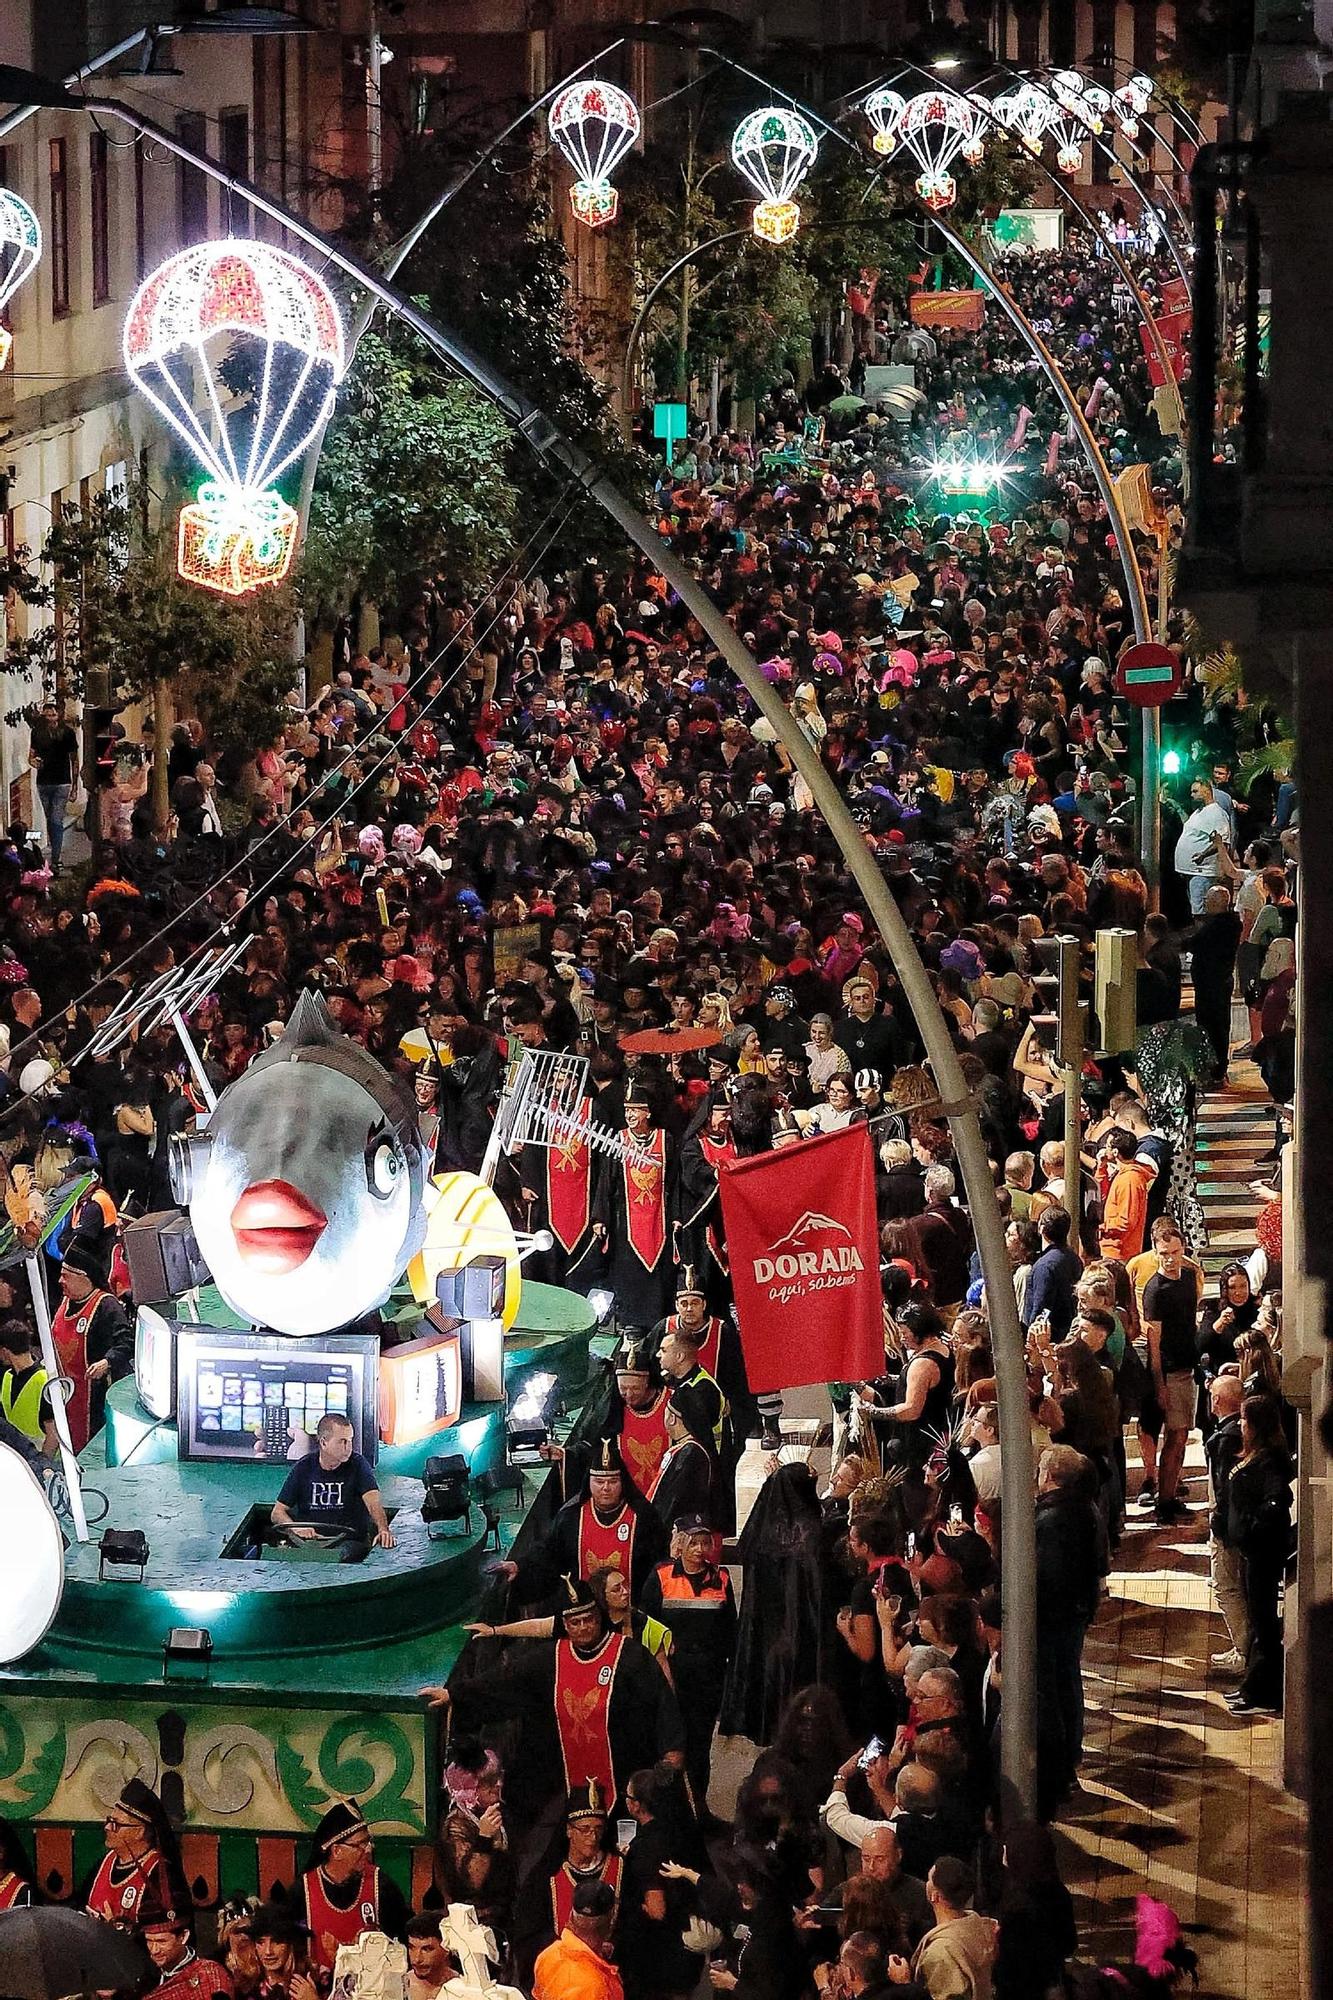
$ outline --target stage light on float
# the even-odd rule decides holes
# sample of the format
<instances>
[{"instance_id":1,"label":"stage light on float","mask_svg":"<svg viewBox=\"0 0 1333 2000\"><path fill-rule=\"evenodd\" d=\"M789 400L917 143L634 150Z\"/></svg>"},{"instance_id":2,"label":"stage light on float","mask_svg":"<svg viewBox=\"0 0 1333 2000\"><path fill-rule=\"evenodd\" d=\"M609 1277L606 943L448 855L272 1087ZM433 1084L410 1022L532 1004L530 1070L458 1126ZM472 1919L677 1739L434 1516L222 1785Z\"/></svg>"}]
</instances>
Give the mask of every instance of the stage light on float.
<instances>
[{"instance_id":1,"label":"stage light on float","mask_svg":"<svg viewBox=\"0 0 1333 2000\"><path fill-rule=\"evenodd\" d=\"M290 568L298 516L274 488L282 473L298 460L331 412L345 365L344 333L334 297L322 280L291 254L268 243L230 239L191 247L170 258L143 282L128 311L123 338L125 365L140 389L199 461L207 475L194 502L181 509L178 537L178 572L184 579L231 597L280 582ZM204 415L195 408L198 380L207 392ZM247 397L239 401L232 391L245 372Z\"/></svg>"},{"instance_id":2,"label":"stage light on float","mask_svg":"<svg viewBox=\"0 0 1333 2000\"><path fill-rule=\"evenodd\" d=\"M32 273L40 259L42 244L41 228L37 216L28 204L10 190L0 188L0 312L6 308L10 300ZM13 336L8 329L0 326L0 371L4 368L11 352Z\"/></svg>"},{"instance_id":3,"label":"stage light on float","mask_svg":"<svg viewBox=\"0 0 1333 2000\"><path fill-rule=\"evenodd\" d=\"M59 1609L64 1583L64 1545L61 1530L37 1475L17 1452L0 1444L0 1516L4 1521L5 1554L0 1570L0 1666L21 1660L43 1640Z\"/></svg>"},{"instance_id":4,"label":"stage light on float","mask_svg":"<svg viewBox=\"0 0 1333 2000\"><path fill-rule=\"evenodd\" d=\"M460 1452L428 1458L423 1469L424 1496L421 1507L421 1516L429 1535L432 1528L462 1520L470 1534L472 1497L467 1458Z\"/></svg>"},{"instance_id":5,"label":"stage light on float","mask_svg":"<svg viewBox=\"0 0 1333 2000\"><path fill-rule=\"evenodd\" d=\"M514 1465L541 1463L541 1448L549 1442L560 1401L558 1378L552 1373L536 1372L525 1378L517 1388L506 1417L507 1460Z\"/></svg>"},{"instance_id":6,"label":"stage light on float","mask_svg":"<svg viewBox=\"0 0 1333 2000\"><path fill-rule=\"evenodd\" d=\"M587 1295L588 1302L600 1323L605 1323L613 1314L615 1303L615 1294L610 1290L594 1288Z\"/></svg>"},{"instance_id":7,"label":"stage light on float","mask_svg":"<svg viewBox=\"0 0 1333 2000\"><path fill-rule=\"evenodd\" d=\"M907 101L898 91L888 88L880 88L870 94L862 108L872 128L871 146L875 153L887 161L898 148L897 122Z\"/></svg>"},{"instance_id":8,"label":"stage light on float","mask_svg":"<svg viewBox=\"0 0 1333 2000\"><path fill-rule=\"evenodd\" d=\"M812 126L801 114L787 108L771 106L752 113L741 121L733 136L731 151L734 165L761 197L753 212L752 226L755 237L777 245L790 240L797 232L801 212L793 197L818 155L818 142Z\"/></svg>"},{"instance_id":9,"label":"stage light on float","mask_svg":"<svg viewBox=\"0 0 1333 2000\"><path fill-rule=\"evenodd\" d=\"M610 180L611 172L639 137L642 122L635 100L617 86L589 78L569 86L556 97L548 117L550 136L577 174L570 196L574 215L590 229L613 223L618 212L618 195Z\"/></svg>"}]
</instances>

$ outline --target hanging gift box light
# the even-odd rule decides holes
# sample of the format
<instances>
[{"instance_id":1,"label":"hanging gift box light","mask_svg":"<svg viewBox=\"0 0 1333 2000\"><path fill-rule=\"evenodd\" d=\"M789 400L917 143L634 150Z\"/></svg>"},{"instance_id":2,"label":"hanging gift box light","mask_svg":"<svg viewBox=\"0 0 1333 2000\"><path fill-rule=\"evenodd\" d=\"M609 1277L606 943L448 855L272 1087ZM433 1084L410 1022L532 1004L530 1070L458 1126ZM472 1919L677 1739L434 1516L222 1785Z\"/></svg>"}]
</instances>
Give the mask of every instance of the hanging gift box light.
<instances>
[{"instance_id":1,"label":"hanging gift box light","mask_svg":"<svg viewBox=\"0 0 1333 2000\"><path fill-rule=\"evenodd\" d=\"M888 88L879 88L865 100L863 110L872 128L872 149L885 160L893 155L899 144L897 122L906 104L905 98L898 91Z\"/></svg>"},{"instance_id":2,"label":"hanging gift box light","mask_svg":"<svg viewBox=\"0 0 1333 2000\"><path fill-rule=\"evenodd\" d=\"M177 571L185 579L233 597L281 580L291 565L299 517L272 487L301 455L331 412L345 363L343 328L333 296L322 280L290 253L260 241L229 240L190 247L172 257L144 281L130 306L123 335L124 360L134 381L201 463L207 476L194 502L180 512ZM195 409L199 383L205 392L205 414Z\"/></svg>"},{"instance_id":3,"label":"hanging gift box light","mask_svg":"<svg viewBox=\"0 0 1333 2000\"><path fill-rule=\"evenodd\" d=\"M818 142L811 124L795 110L771 106L752 113L742 120L732 137L732 163L762 198L753 211L752 226L755 236L776 245L792 239L799 225L800 209L793 197L817 156Z\"/></svg>"},{"instance_id":4,"label":"hanging gift box light","mask_svg":"<svg viewBox=\"0 0 1333 2000\"><path fill-rule=\"evenodd\" d=\"M978 113L961 94L944 89L934 89L910 98L898 122L899 138L922 169L914 186L925 207L937 211L950 207L956 199L956 183L948 168L974 134Z\"/></svg>"},{"instance_id":5,"label":"hanging gift box light","mask_svg":"<svg viewBox=\"0 0 1333 2000\"><path fill-rule=\"evenodd\" d=\"M557 95L548 117L550 136L578 175L571 190L571 204L576 218L593 229L613 222L618 212L618 195L609 178L616 165L638 139L642 125L635 100L618 87L593 78L573 84Z\"/></svg>"},{"instance_id":6,"label":"hanging gift box light","mask_svg":"<svg viewBox=\"0 0 1333 2000\"><path fill-rule=\"evenodd\" d=\"M1040 154L1042 143L1056 109L1052 98L1043 90L1030 82L1013 86L995 98L992 108L995 119L1034 156Z\"/></svg>"},{"instance_id":7,"label":"hanging gift box light","mask_svg":"<svg viewBox=\"0 0 1333 2000\"><path fill-rule=\"evenodd\" d=\"M41 254L41 229L37 216L27 203L7 189L0 188L0 312L6 308L9 301L35 269ZM0 371L6 366L12 347L12 333L0 325Z\"/></svg>"},{"instance_id":8,"label":"hanging gift box light","mask_svg":"<svg viewBox=\"0 0 1333 2000\"><path fill-rule=\"evenodd\" d=\"M1060 171L1068 175L1076 174L1083 166L1084 144L1089 133L1098 134L1102 129L1102 120L1094 104L1089 100L1082 78L1074 71L1058 71L1051 77L1049 90L1053 111L1048 128L1057 143L1056 163Z\"/></svg>"}]
</instances>

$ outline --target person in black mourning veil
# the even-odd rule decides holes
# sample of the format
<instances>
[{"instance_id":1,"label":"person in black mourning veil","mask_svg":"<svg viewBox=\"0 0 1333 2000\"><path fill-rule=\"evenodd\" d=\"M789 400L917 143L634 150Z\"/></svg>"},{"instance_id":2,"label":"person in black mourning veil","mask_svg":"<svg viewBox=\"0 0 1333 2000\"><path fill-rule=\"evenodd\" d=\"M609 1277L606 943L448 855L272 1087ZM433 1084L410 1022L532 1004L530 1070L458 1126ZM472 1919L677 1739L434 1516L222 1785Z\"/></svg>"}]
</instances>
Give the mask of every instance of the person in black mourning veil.
<instances>
[{"instance_id":1,"label":"person in black mourning veil","mask_svg":"<svg viewBox=\"0 0 1333 2000\"><path fill-rule=\"evenodd\" d=\"M826 1677L822 1656L821 1510L814 1476L804 1464L782 1464L763 1485L738 1543L738 1554L745 1578L735 1644L719 1725L723 1735L741 1734L762 1745L771 1742L783 1710L794 1692Z\"/></svg>"}]
</instances>

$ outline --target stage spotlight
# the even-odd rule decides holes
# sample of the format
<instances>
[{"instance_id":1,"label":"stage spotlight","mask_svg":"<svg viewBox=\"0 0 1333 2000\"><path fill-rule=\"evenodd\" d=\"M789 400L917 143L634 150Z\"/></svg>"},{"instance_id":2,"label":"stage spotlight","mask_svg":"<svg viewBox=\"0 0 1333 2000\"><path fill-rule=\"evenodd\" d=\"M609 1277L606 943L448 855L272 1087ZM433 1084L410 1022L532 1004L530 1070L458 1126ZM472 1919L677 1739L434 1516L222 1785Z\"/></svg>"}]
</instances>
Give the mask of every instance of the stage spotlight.
<instances>
[{"instance_id":1,"label":"stage spotlight","mask_svg":"<svg viewBox=\"0 0 1333 2000\"><path fill-rule=\"evenodd\" d=\"M469 1533L471 1528L471 1492L467 1459L460 1453L427 1458L424 1469L425 1493L421 1509L422 1520L426 1523L429 1535L432 1526L463 1520Z\"/></svg>"},{"instance_id":2,"label":"stage spotlight","mask_svg":"<svg viewBox=\"0 0 1333 2000\"><path fill-rule=\"evenodd\" d=\"M212 1636L207 1628L173 1627L167 1632L163 1647L163 1678L167 1679L173 1662L203 1670L203 1678L207 1678L213 1650Z\"/></svg>"},{"instance_id":3,"label":"stage spotlight","mask_svg":"<svg viewBox=\"0 0 1333 2000\"><path fill-rule=\"evenodd\" d=\"M507 1454L511 1465L541 1464L540 1448L549 1442L560 1399L559 1385L555 1374L535 1373L526 1378L518 1390L510 1406L506 1422Z\"/></svg>"},{"instance_id":4,"label":"stage spotlight","mask_svg":"<svg viewBox=\"0 0 1333 2000\"><path fill-rule=\"evenodd\" d=\"M105 1529L99 1545L99 1581L105 1580L106 1567L137 1567L139 1574L137 1580L141 1583L150 1554L150 1546L144 1531Z\"/></svg>"}]
</instances>

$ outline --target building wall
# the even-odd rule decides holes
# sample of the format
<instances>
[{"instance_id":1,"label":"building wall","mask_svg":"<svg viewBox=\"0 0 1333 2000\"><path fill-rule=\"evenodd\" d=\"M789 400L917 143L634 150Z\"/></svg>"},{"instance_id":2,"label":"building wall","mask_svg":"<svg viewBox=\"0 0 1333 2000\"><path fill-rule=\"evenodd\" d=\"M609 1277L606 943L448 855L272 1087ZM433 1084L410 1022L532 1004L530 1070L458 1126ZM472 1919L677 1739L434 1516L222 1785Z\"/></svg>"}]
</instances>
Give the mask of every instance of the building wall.
<instances>
[{"instance_id":1,"label":"building wall","mask_svg":"<svg viewBox=\"0 0 1333 2000\"><path fill-rule=\"evenodd\" d=\"M156 414L128 379L121 356L123 315L142 277L186 242L227 233L257 234L250 209L161 149L135 143L129 127L79 114L41 110L0 142L0 179L35 207L45 236L42 261L8 308L14 351L0 381L0 472L9 475L4 531L10 548L39 548L62 501L79 502L140 472L152 487L171 445ZM311 139L315 98L328 107L329 89L304 40L180 35L170 41L171 76L119 74L107 90L294 205L330 212L322 174L327 142ZM91 23L72 8L64 38L51 32L57 10L42 0L0 8L0 60L39 62L48 71L86 58L88 51L119 39L138 25L135 7L90 6ZM0 799L26 772L27 724L0 721ZM8 678L0 709L9 712L41 692ZM31 613L11 602L6 617L6 639L26 636ZM63 162L65 258L56 255L60 226L59 168ZM105 199L94 201L94 184L104 175Z\"/></svg>"}]
</instances>

